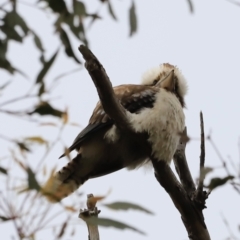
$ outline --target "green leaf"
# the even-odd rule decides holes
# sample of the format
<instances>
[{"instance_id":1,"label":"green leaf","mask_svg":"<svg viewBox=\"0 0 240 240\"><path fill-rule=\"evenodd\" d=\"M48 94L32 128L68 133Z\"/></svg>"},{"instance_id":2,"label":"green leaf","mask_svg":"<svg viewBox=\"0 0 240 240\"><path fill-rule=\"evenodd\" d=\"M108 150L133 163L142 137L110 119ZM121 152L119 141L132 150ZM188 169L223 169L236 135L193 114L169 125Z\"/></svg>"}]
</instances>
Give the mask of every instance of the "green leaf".
<instances>
[{"instance_id":1,"label":"green leaf","mask_svg":"<svg viewBox=\"0 0 240 240\"><path fill-rule=\"evenodd\" d=\"M36 45L38 49L42 52L44 52L44 48L43 48L41 40L38 36L39 35L35 35L37 34L32 31L34 38L35 45Z\"/></svg>"},{"instance_id":2,"label":"green leaf","mask_svg":"<svg viewBox=\"0 0 240 240\"><path fill-rule=\"evenodd\" d=\"M214 170L213 168L209 167L203 167L205 168L201 169L200 178L200 180L204 179L206 175Z\"/></svg>"},{"instance_id":3,"label":"green leaf","mask_svg":"<svg viewBox=\"0 0 240 240\"><path fill-rule=\"evenodd\" d=\"M45 62L42 69L39 73L36 80L36 83L38 83L42 82L44 77L47 73L51 67L57 56L59 50L58 49L50 59L49 61Z\"/></svg>"},{"instance_id":4,"label":"green leaf","mask_svg":"<svg viewBox=\"0 0 240 240\"><path fill-rule=\"evenodd\" d=\"M59 33L60 31L60 38L65 48L65 51L68 56L73 58L77 63L81 64L81 63L77 58L74 53L69 39L67 33L63 30L65 29L60 28Z\"/></svg>"},{"instance_id":5,"label":"green leaf","mask_svg":"<svg viewBox=\"0 0 240 240\"><path fill-rule=\"evenodd\" d=\"M74 1L74 14L78 16L85 16L86 14L86 8L83 2L79 1Z\"/></svg>"},{"instance_id":6,"label":"green leaf","mask_svg":"<svg viewBox=\"0 0 240 240\"><path fill-rule=\"evenodd\" d=\"M39 136L35 136L31 137L28 137L24 138L24 141L28 141L40 144L41 145L45 144L46 146L48 143L48 141L47 141L41 137Z\"/></svg>"},{"instance_id":7,"label":"green leaf","mask_svg":"<svg viewBox=\"0 0 240 240\"><path fill-rule=\"evenodd\" d=\"M194 11L193 4L191 0L187 0L189 7L190 12L193 13Z\"/></svg>"},{"instance_id":8,"label":"green leaf","mask_svg":"<svg viewBox=\"0 0 240 240\"><path fill-rule=\"evenodd\" d=\"M108 6L108 10L113 19L117 21L117 18L113 10L112 6L110 2L110 0L107 1Z\"/></svg>"},{"instance_id":9,"label":"green leaf","mask_svg":"<svg viewBox=\"0 0 240 240\"><path fill-rule=\"evenodd\" d=\"M13 219L8 217L2 216L0 214L0 220L3 221L8 221Z\"/></svg>"},{"instance_id":10,"label":"green leaf","mask_svg":"<svg viewBox=\"0 0 240 240\"><path fill-rule=\"evenodd\" d=\"M6 40L1 40L0 38L0 59L4 59L5 61L6 57L6 54L8 45L8 41Z\"/></svg>"},{"instance_id":11,"label":"green leaf","mask_svg":"<svg viewBox=\"0 0 240 240\"><path fill-rule=\"evenodd\" d=\"M28 189L31 190L35 190L40 191L41 188L37 181L35 177L35 173L32 171L30 167L27 168L28 180Z\"/></svg>"},{"instance_id":12,"label":"green leaf","mask_svg":"<svg viewBox=\"0 0 240 240\"><path fill-rule=\"evenodd\" d=\"M78 25L74 24L74 20L75 16L76 15L72 14L66 17L62 18L61 17L56 21L55 25L58 31L59 28L61 28L61 23L63 22L67 24L74 35L80 40L87 46L87 40L85 34L84 26L82 21L79 21Z\"/></svg>"},{"instance_id":13,"label":"green leaf","mask_svg":"<svg viewBox=\"0 0 240 240\"><path fill-rule=\"evenodd\" d=\"M36 46L39 50L41 53L40 60L43 64L44 62L44 56L43 54L45 50L44 50L41 39L39 38L37 34L33 31L31 31L33 35L33 39Z\"/></svg>"},{"instance_id":14,"label":"green leaf","mask_svg":"<svg viewBox=\"0 0 240 240\"><path fill-rule=\"evenodd\" d=\"M0 167L0 173L2 173L6 175L7 175L7 170L4 168Z\"/></svg>"},{"instance_id":15,"label":"green leaf","mask_svg":"<svg viewBox=\"0 0 240 240\"><path fill-rule=\"evenodd\" d=\"M13 28L10 27L5 24L5 26L4 24L1 28L2 32L4 32L6 35L8 39L10 39L14 40L18 42L22 42L22 36L19 35L17 31Z\"/></svg>"},{"instance_id":16,"label":"green leaf","mask_svg":"<svg viewBox=\"0 0 240 240\"><path fill-rule=\"evenodd\" d=\"M135 5L133 0L132 3L132 4L129 11L129 15L130 27L130 36L132 36L135 32L136 34L137 28L137 19L135 9Z\"/></svg>"},{"instance_id":17,"label":"green leaf","mask_svg":"<svg viewBox=\"0 0 240 240\"><path fill-rule=\"evenodd\" d=\"M6 40L0 40L0 68L2 68L6 70L12 74L13 74L15 70L16 70L6 58L6 54L8 45L8 41Z\"/></svg>"},{"instance_id":18,"label":"green leaf","mask_svg":"<svg viewBox=\"0 0 240 240\"><path fill-rule=\"evenodd\" d=\"M61 111L54 108L47 102L41 102L33 111L28 114L30 115L36 113L38 113L40 115L51 115L56 117L60 117L60 119L63 115L65 113Z\"/></svg>"},{"instance_id":19,"label":"green leaf","mask_svg":"<svg viewBox=\"0 0 240 240\"><path fill-rule=\"evenodd\" d=\"M118 210L128 210L132 209L142 211L149 214L153 214L154 213L136 204L134 204L126 202L113 202L115 203L105 204L103 205L111 209Z\"/></svg>"},{"instance_id":20,"label":"green leaf","mask_svg":"<svg viewBox=\"0 0 240 240\"><path fill-rule=\"evenodd\" d=\"M146 234L140 230L136 229L136 228L121 222L114 220L106 218L102 218L92 217L90 218L86 218L86 221L91 224L106 227L113 227L119 229L129 229L137 232L144 235Z\"/></svg>"},{"instance_id":21,"label":"green leaf","mask_svg":"<svg viewBox=\"0 0 240 240\"><path fill-rule=\"evenodd\" d=\"M48 2L49 6L53 11L54 12L56 12L64 15L69 13L68 12L68 11L64 0L46 0L44 1Z\"/></svg>"},{"instance_id":22,"label":"green leaf","mask_svg":"<svg viewBox=\"0 0 240 240\"><path fill-rule=\"evenodd\" d=\"M16 143L20 149L20 150L28 152L31 152L29 148L26 143L22 142L16 142Z\"/></svg>"},{"instance_id":23,"label":"green leaf","mask_svg":"<svg viewBox=\"0 0 240 240\"><path fill-rule=\"evenodd\" d=\"M235 179L233 178L235 177L230 175L223 178L219 178L217 176L216 178L212 178L209 185L206 187L209 188L211 190L212 190L218 187L223 185L229 180Z\"/></svg>"},{"instance_id":24,"label":"green leaf","mask_svg":"<svg viewBox=\"0 0 240 240\"><path fill-rule=\"evenodd\" d=\"M20 15L15 11L10 11L12 12L7 12L3 19L2 18L3 24L1 27L1 30L5 33L8 39L12 39L19 42L22 42L22 38L15 29L16 26L19 26L22 30L24 32L24 36L26 36L28 33L29 29L26 23Z\"/></svg>"},{"instance_id":25,"label":"green leaf","mask_svg":"<svg viewBox=\"0 0 240 240\"><path fill-rule=\"evenodd\" d=\"M11 13L15 14L12 16L10 16L15 18L15 24L21 27L23 31L25 34L26 36L28 33L29 29L26 23L22 17L16 12L15 11Z\"/></svg>"}]
</instances>

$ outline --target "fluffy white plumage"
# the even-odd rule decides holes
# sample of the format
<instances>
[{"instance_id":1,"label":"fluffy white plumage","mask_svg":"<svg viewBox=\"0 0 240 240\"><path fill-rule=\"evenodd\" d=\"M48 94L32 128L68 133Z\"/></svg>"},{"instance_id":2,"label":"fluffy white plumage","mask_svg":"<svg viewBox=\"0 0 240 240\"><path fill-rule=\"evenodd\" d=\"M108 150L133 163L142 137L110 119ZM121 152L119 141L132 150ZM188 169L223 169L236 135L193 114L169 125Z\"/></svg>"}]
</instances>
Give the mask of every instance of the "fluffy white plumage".
<instances>
[{"instance_id":1,"label":"fluffy white plumage","mask_svg":"<svg viewBox=\"0 0 240 240\"><path fill-rule=\"evenodd\" d=\"M188 88L187 82L181 71L175 66L169 64L165 64L165 63L150 69L143 73L142 78L141 84L146 85L150 85L152 84L154 80L160 79L160 80L164 79L171 70L174 70L174 75L177 77L179 86L179 94L184 97L187 94Z\"/></svg>"},{"instance_id":2,"label":"fluffy white plumage","mask_svg":"<svg viewBox=\"0 0 240 240\"><path fill-rule=\"evenodd\" d=\"M183 131L185 126L185 118L182 107L175 95L171 94L164 89L160 89L162 90L157 94L155 103L153 108L146 108L142 110L139 114L128 114L128 118L136 132L142 132L146 131L149 135L149 141L152 147L152 153L156 159L167 161L169 163L170 163L176 150L178 143L180 139L180 135Z\"/></svg>"}]
</instances>

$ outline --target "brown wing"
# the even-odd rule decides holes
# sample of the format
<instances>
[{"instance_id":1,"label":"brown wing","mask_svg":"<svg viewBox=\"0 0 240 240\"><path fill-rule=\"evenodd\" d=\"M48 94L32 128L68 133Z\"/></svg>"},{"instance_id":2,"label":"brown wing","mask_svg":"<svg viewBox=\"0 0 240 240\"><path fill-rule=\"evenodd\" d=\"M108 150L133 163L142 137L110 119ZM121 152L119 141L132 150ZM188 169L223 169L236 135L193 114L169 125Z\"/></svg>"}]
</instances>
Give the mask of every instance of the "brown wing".
<instances>
[{"instance_id":1,"label":"brown wing","mask_svg":"<svg viewBox=\"0 0 240 240\"><path fill-rule=\"evenodd\" d=\"M152 108L155 100L155 96L159 89L155 87L143 85L121 85L113 88L116 96L120 102L126 110L132 113L137 113L143 108ZM68 150L71 151L75 149L79 149L82 143L85 139L90 137L92 134L100 129L106 128L110 128L114 123L114 122L105 112L102 106L101 102L98 102L89 121L88 126L81 131L75 139L73 143ZM65 156L65 153L59 157Z\"/></svg>"}]
</instances>

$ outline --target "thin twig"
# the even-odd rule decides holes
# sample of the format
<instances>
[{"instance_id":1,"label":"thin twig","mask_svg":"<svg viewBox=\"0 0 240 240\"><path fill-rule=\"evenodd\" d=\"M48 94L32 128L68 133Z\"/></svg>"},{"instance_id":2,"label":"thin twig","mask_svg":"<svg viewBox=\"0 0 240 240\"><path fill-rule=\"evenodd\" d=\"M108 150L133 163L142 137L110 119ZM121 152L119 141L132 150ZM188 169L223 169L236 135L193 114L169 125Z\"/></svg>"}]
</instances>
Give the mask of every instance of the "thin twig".
<instances>
[{"instance_id":1,"label":"thin twig","mask_svg":"<svg viewBox=\"0 0 240 240\"><path fill-rule=\"evenodd\" d=\"M225 169L228 175L230 175L230 171L229 170L226 162L222 156L219 150L213 141L211 137L212 136L208 136L207 138L215 151L219 158L222 163L223 168Z\"/></svg>"},{"instance_id":2,"label":"thin twig","mask_svg":"<svg viewBox=\"0 0 240 240\"><path fill-rule=\"evenodd\" d=\"M221 215L222 219L224 223L224 224L226 227L229 233L232 240L237 240L236 236L234 235L232 230L230 226L229 225L228 221L227 220L223 214L222 212Z\"/></svg>"},{"instance_id":3,"label":"thin twig","mask_svg":"<svg viewBox=\"0 0 240 240\"><path fill-rule=\"evenodd\" d=\"M0 104L0 107L6 106L6 105L14 103L21 100L25 100L25 99L38 97L38 96L34 94L35 95L26 94L25 95L11 99L4 102Z\"/></svg>"},{"instance_id":4,"label":"thin twig","mask_svg":"<svg viewBox=\"0 0 240 240\"><path fill-rule=\"evenodd\" d=\"M205 178L203 171L204 170L205 158L205 139L204 128L204 124L203 115L201 111L200 114L200 127L201 131L200 136L201 136L200 153L200 168L199 181L197 189L197 199L200 200L202 199L203 189L204 178Z\"/></svg>"},{"instance_id":5,"label":"thin twig","mask_svg":"<svg viewBox=\"0 0 240 240\"><path fill-rule=\"evenodd\" d=\"M211 144L219 158L222 163L222 165L228 175L230 176L231 174L226 162L222 156L219 150L212 139L211 136L208 136L207 138L208 140ZM240 194L240 190L233 184L232 185L234 189L235 189L238 194ZM233 181L234 180L230 180L231 184Z\"/></svg>"},{"instance_id":6,"label":"thin twig","mask_svg":"<svg viewBox=\"0 0 240 240\"><path fill-rule=\"evenodd\" d=\"M48 147L45 153L41 159L40 160L38 164L36 169L40 169L41 166L48 155L52 150L56 144L57 144L61 137L61 135L64 129L65 125L66 124L62 124L61 129L60 127L59 132L56 138L52 143L51 146ZM40 173L40 171L36 172L39 173Z\"/></svg>"}]
</instances>

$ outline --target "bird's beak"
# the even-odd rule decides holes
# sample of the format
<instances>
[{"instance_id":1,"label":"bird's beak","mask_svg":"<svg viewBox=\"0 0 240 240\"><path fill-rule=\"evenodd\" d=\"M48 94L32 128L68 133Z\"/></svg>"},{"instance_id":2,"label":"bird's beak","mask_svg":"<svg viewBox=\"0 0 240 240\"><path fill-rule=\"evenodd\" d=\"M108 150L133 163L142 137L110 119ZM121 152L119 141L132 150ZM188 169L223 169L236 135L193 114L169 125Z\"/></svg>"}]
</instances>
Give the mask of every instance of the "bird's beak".
<instances>
[{"instance_id":1,"label":"bird's beak","mask_svg":"<svg viewBox=\"0 0 240 240\"><path fill-rule=\"evenodd\" d=\"M159 86L162 88L164 88L171 92L174 92L175 90L175 83L174 70L172 70L166 77L157 84Z\"/></svg>"}]
</instances>

